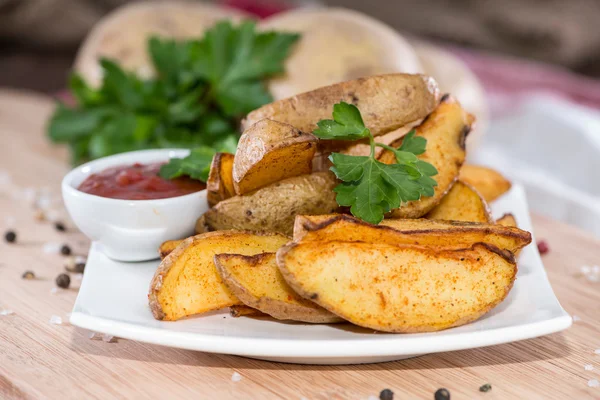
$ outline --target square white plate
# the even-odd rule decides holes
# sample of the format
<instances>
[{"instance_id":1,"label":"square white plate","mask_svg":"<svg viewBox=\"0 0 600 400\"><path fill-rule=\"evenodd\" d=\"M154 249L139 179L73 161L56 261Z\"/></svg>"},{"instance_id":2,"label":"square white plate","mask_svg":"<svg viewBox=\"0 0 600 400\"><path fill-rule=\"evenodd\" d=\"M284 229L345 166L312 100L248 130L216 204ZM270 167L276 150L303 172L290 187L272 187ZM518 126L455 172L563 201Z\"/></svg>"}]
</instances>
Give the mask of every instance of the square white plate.
<instances>
[{"instance_id":1,"label":"square white plate","mask_svg":"<svg viewBox=\"0 0 600 400\"><path fill-rule=\"evenodd\" d=\"M231 354L282 362L317 364L346 364L391 361L423 354L487 346L531 338L563 330L571 325L572 319L561 307L550 286L535 241L521 252L516 283L506 300L478 321L464 326L434 333L416 334L395 334L377 333L347 324L317 325L281 322L266 318L231 318L226 310L173 322L162 322L154 319L148 307L147 294L149 283L159 262L124 263L111 260L100 251L97 243L92 244L82 285L70 319L71 324L90 330L128 339L174 347L217 353ZM493 204L494 217L511 211L522 228L531 231L531 223L523 188L515 184L512 190Z\"/></svg>"}]
</instances>

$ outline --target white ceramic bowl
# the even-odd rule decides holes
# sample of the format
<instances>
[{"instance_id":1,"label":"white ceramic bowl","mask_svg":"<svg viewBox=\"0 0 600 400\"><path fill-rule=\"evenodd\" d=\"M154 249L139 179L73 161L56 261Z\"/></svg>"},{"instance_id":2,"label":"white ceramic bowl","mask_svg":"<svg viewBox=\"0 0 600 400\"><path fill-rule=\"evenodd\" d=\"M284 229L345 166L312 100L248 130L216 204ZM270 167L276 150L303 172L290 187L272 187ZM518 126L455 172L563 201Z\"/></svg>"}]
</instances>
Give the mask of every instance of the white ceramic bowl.
<instances>
[{"instance_id":1,"label":"white ceramic bowl","mask_svg":"<svg viewBox=\"0 0 600 400\"><path fill-rule=\"evenodd\" d=\"M112 259L123 261L142 261L158 258L158 246L166 240L183 238L193 234L196 219L208 209L205 190L186 195L171 198L151 200L126 200L106 198L81 192L77 188L90 174L100 172L110 167L138 163L146 163L165 162L174 157L181 158L189 154L189 150L177 149L161 149L130 152L102 158L82 165L74 169L62 179L62 193L66 208L77 227L92 240L98 242L103 252Z\"/></svg>"}]
</instances>

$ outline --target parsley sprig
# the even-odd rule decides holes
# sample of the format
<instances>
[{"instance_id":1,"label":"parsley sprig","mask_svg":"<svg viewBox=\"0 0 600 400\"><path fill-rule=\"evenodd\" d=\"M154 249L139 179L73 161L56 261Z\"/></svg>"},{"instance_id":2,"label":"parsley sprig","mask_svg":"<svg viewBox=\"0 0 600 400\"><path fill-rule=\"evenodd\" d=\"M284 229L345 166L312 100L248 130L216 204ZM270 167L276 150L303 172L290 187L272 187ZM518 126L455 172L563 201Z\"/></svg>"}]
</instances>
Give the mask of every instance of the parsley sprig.
<instances>
[{"instance_id":1,"label":"parsley sprig","mask_svg":"<svg viewBox=\"0 0 600 400\"><path fill-rule=\"evenodd\" d=\"M431 176L437 175L437 169L432 165L416 157L425 152L427 142L425 138L416 135L414 130L408 133L403 139L401 147L397 149L382 143L377 143L370 131L365 125L358 108L342 101L333 107L333 120L321 120L313 134L321 139L340 140L356 140L369 138L371 151L369 156L357 156L334 153L329 157L333 164L331 169L342 182L334 190L337 194L336 199L339 205L349 207L354 216L367 222L376 224L382 221L386 212L399 207L406 202L418 200L423 196L432 196L437 183ZM393 152L397 161L393 164L385 164L376 159L374 149L378 146Z\"/></svg>"},{"instance_id":2,"label":"parsley sprig","mask_svg":"<svg viewBox=\"0 0 600 400\"><path fill-rule=\"evenodd\" d=\"M116 62L106 59L100 60L104 80L99 88L91 88L80 75L73 74L68 85L76 103L72 108L60 103L48 124L48 134L52 141L70 144L73 164L78 164L88 160L127 151L154 148L201 148L200 153L223 149L234 152L238 137L238 125L240 118L250 111L274 100L265 85L265 79L284 71L284 62L300 35L280 32L257 32L254 21L245 21L236 26L224 20L207 31L201 39L180 41L166 39L150 38L148 42L148 52L157 77L144 79L123 70ZM187 163L176 162L183 174L188 174ZM199 176L194 168L190 173Z\"/></svg>"}]
</instances>

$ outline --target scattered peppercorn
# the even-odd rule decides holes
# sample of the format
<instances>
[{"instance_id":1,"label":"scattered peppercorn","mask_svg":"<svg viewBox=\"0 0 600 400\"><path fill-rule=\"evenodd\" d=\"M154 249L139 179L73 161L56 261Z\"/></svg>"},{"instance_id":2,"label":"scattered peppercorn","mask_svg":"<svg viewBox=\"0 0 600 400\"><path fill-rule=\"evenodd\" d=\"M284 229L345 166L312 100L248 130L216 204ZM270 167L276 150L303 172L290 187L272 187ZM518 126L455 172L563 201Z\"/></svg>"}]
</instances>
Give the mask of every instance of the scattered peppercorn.
<instances>
[{"instance_id":1,"label":"scattered peppercorn","mask_svg":"<svg viewBox=\"0 0 600 400\"><path fill-rule=\"evenodd\" d=\"M85 268L86 264L84 262L80 262L75 264L74 272L77 273L84 273Z\"/></svg>"},{"instance_id":2,"label":"scattered peppercorn","mask_svg":"<svg viewBox=\"0 0 600 400\"><path fill-rule=\"evenodd\" d=\"M434 397L435 400L450 400L450 393L447 389L443 388L442 388L440 389L439 389L435 392Z\"/></svg>"},{"instance_id":3,"label":"scattered peppercorn","mask_svg":"<svg viewBox=\"0 0 600 400\"><path fill-rule=\"evenodd\" d=\"M492 388L493 387L489 384L485 384L483 385L479 388L480 393L481 392L487 392L491 390Z\"/></svg>"},{"instance_id":4,"label":"scattered peppercorn","mask_svg":"<svg viewBox=\"0 0 600 400\"><path fill-rule=\"evenodd\" d=\"M22 276L23 279L32 280L30 279L35 279L35 275L34 272L27 270L29 271L25 271Z\"/></svg>"},{"instance_id":5,"label":"scattered peppercorn","mask_svg":"<svg viewBox=\"0 0 600 400\"><path fill-rule=\"evenodd\" d=\"M542 240L537 243L538 250L541 255L545 254L549 252L549 247L546 241Z\"/></svg>"},{"instance_id":6,"label":"scattered peppercorn","mask_svg":"<svg viewBox=\"0 0 600 400\"><path fill-rule=\"evenodd\" d=\"M6 242L10 243L14 243L16 240L17 236L15 232L11 230L10 230L5 233L5 238Z\"/></svg>"},{"instance_id":7,"label":"scattered peppercorn","mask_svg":"<svg viewBox=\"0 0 600 400\"><path fill-rule=\"evenodd\" d=\"M380 400L393 400L394 396L394 392L389 389L385 389L380 392L379 397Z\"/></svg>"},{"instance_id":8,"label":"scattered peppercorn","mask_svg":"<svg viewBox=\"0 0 600 400\"><path fill-rule=\"evenodd\" d=\"M70 286L70 279L69 275L65 274L66 273L62 273L58 275L55 281L57 286L61 288L66 289Z\"/></svg>"},{"instance_id":9,"label":"scattered peppercorn","mask_svg":"<svg viewBox=\"0 0 600 400\"><path fill-rule=\"evenodd\" d=\"M55 222L54 226L57 231L64 232L66 231L66 229L65 225L61 222Z\"/></svg>"},{"instance_id":10,"label":"scattered peppercorn","mask_svg":"<svg viewBox=\"0 0 600 400\"><path fill-rule=\"evenodd\" d=\"M61 248L61 254L62 254L66 256L70 255L72 251L71 252L71 248L67 245L63 245Z\"/></svg>"}]
</instances>

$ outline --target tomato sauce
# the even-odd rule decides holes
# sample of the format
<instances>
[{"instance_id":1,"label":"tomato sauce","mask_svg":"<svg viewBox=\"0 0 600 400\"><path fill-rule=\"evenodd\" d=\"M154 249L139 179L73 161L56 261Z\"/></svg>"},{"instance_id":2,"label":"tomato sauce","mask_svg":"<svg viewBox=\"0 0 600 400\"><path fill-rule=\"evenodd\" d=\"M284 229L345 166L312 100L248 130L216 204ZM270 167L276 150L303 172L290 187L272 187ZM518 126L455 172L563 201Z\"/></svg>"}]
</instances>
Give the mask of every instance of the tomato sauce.
<instances>
[{"instance_id":1,"label":"tomato sauce","mask_svg":"<svg viewBox=\"0 0 600 400\"><path fill-rule=\"evenodd\" d=\"M77 189L83 192L107 198L131 200L140 200L161 199L181 196L203 190L206 186L203 182L186 177L181 177L169 180L157 175L163 163L146 164L146 165L137 163L132 165L112 167L95 174L90 175Z\"/></svg>"}]
</instances>

